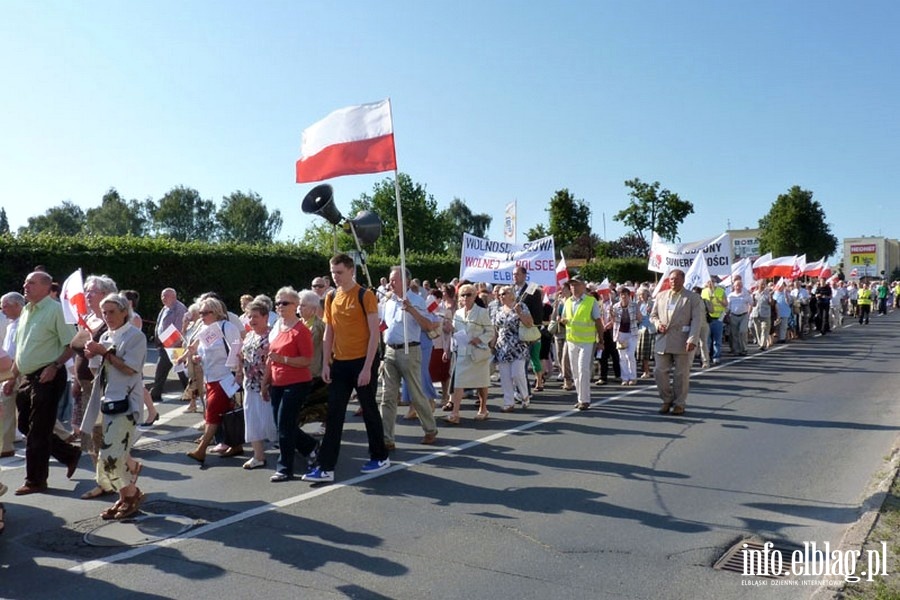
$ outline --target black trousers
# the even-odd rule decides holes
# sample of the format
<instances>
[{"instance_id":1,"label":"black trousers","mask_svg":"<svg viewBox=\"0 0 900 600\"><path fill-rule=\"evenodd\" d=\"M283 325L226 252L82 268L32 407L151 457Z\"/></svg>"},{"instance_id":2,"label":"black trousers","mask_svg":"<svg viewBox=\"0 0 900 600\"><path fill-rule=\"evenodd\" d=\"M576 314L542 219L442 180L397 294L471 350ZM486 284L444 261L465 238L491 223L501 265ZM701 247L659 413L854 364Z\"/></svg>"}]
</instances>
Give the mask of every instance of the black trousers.
<instances>
[{"instance_id":1,"label":"black trousers","mask_svg":"<svg viewBox=\"0 0 900 600\"><path fill-rule=\"evenodd\" d=\"M157 403L162 401L162 393L170 372L173 366L164 347L159 347L158 351L159 356L155 371L154 380L150 393L153 402ZM179 372L178 377L184 390L187 387L188 381L187 375L183 372Z\"/></svg>"},{"instance_id":2,"label":"black trousers","mask_svg":"<svg viewBox=\"0 0 900 600\"><path fill-rule=\"evenodd\" d=\"M54 378L45 384L38 381L45 367L25 376L17 392L16 402L18 411L18 428L26 437L26 484L34 486L46 485L49 474L49 460L51 456L66 465L79 457L80 449L56 436L53 431L57 416L58 406L66 385L67 378L65 369L57 369Z\"/></svg>"},{"instance_id":3,"label":"black trousers","mask_svg":"<svg viewBox=\"0 0 900 600\"><path fill-rule=\"evenodd\" d=\"M619 354L613 337L613 333L611 329L606 329L603 333L603 339L604 345L599 359L600 363L600 379L604 380L608 380L608 373L609 369L608 364L610 357L612 361L614 377L621 378L621 371Z\"/></svg>"},{"instance_id":4,"label":"black trousers","mask_svg":"<svg viewBox=\"0 0 900 600\"><path fill-rule=\"evenodd\" d=\"M325 471L333 471L338 459L346 412L351 393L355 389L362 412L367 435L370 460L385 460L388 454L384 441L383 425L376 401L376 390L378 383L378 359L373 362L370 383L363 387L357 387L357 378L365 363L365 358L350 360L334 360L331 366L331 382L328 387L328 405L325 434L322 441L318 461L320 468Z\"/></svg>"}]
</instances>

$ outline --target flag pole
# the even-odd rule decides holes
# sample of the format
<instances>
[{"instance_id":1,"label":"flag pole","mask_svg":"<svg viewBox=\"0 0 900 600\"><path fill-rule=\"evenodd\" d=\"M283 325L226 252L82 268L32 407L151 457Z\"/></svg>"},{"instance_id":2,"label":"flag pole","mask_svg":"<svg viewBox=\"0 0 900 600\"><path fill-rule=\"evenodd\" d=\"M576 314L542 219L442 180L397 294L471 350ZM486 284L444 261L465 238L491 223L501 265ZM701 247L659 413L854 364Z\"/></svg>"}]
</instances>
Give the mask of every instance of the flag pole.
<instances>
[{"instance_id":1,"label":"flag pole","mask_svg":"<svg viewBox=\"0 0 900 600\"><path fill-rule=\"evenodd\" d=\"M395 175L394 182L397 216L400 251L401 283L404 299L408 292L408 285L406 273L405 247L399 181L399 171L396 159L396 147L394 147L395 159ZM406 319L403 317L404 351L407 355L409 351L409 344ZM390 114L392 131L394 132L393 121L392 105L388 97L388 103Z\"/></svg>"}]
</instances>

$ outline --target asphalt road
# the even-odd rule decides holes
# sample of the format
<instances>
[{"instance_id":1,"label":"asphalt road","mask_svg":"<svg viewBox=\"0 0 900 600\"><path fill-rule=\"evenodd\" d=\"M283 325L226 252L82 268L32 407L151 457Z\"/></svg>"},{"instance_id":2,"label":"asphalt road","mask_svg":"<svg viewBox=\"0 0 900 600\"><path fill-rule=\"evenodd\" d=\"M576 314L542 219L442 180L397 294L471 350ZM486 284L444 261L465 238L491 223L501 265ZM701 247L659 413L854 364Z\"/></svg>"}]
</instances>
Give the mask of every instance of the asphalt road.
<instances>
[{"instance_id":1,"label":"asphalt road","mask_svg":"<svg viewBox=\"0 0 900 600\"><path fill-rule=\"evenodd\" d=\"M491 390L492 419L476 424L469 409L462 428L441 427L439 448L420 447L421 428L401 420L393 468L370 477L358 474L367 448L360 418L349 417L335 484L316 487L300 481L269 483L270 469L243 471L243 458L210 458L202 469L186 457L199 419L174 400L162 404L163 420L140 440L136 456L145 463L140 485L148 495L144 514L178 516L192 526L185 534L130 548L86 545L82 536L103 524L97 515L109 501L77 499L93 485L86 457L72 482L59 464L51 466L51 494L4 498L8 523L0 542L0 597L17 598L444 598L792 598L827 597L827 592L796 577L786 583L715 570L711 566L730 545L750 535L796 544L810 541L845 550L849 532L875 496L874 482L885 479L900 425L897 401L898 314L832 333L694 373L687 415L660 417L654 386L644 381L637 388L595 387L593 408L585 413L570 410L575 398L553 381L526 412L499 413L499 387ZM14 489L22 479L22 458L0 460L0 479ZM159 518L146 520L145 534L162 527Z\"/></svg>"}]
</instances>

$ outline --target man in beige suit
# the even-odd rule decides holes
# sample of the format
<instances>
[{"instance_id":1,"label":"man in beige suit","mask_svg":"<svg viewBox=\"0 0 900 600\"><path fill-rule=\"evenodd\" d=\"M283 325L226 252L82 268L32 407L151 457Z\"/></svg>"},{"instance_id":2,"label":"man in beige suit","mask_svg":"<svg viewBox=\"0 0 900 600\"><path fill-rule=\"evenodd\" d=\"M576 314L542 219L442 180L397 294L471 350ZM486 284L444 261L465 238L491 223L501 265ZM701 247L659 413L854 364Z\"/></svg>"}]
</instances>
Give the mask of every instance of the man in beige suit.
<instances>
[{"instance_id":1,"label":"man in beige suit","mask_svg":"<svg viewBox=\"0 0 900 600\"><path fill-rule=\"evenodd\" d=\"M656 357L655 377L659 393L663 403L659 412L664 415L671 410L674 415L684 414L689 385L690 363L699 338L700 328L705 319L704 305L700 296L684 287L685 275L683 271L676 269L668 273L670 288L658 294L650 315L651 322L656 326L657 332L655 347ZM674 364L674 373L670 381L670 374Z\"/></svg>"}]
</instances>

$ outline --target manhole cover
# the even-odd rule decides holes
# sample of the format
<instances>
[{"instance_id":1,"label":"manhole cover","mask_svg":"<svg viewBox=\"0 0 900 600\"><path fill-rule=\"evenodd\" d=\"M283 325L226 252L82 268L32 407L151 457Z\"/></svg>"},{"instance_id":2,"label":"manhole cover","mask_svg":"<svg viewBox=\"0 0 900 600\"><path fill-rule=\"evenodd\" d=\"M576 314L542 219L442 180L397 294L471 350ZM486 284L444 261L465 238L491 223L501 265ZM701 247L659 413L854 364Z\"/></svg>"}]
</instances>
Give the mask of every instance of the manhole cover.
<instances>
[{"instance_id":1,"label":"manhole cover","mask_svg":"<svg viewBox=\"0 0 900 600\"><path fill-rule=\"evenodd\" d=\"M136 546L148 544L176 536L192 528L197 523L194 519L180 515L166 514L141 515L124 521L110 521L86 533L83 539L88 545L103 547Z\"/></svg>"},{"instance_id":2,"label":"manhole cover","mask_svg":"<svg viewBox=\"0 0 900 600\"><path fill-rule=\"evenodd\" d=\"M755 537L738 541L719 558L713 566L714 569L733 572L748 576L771 578L784 578L790 576L794 571L797 557L794 553L800 551L801 561L803 548L797 545L781 541L770 541Z\"/></svg>"}]
</instances>

